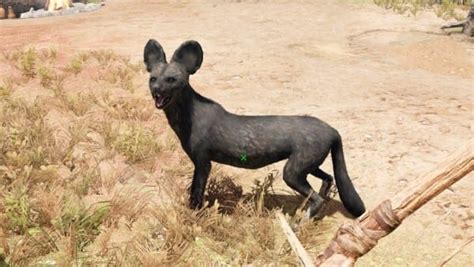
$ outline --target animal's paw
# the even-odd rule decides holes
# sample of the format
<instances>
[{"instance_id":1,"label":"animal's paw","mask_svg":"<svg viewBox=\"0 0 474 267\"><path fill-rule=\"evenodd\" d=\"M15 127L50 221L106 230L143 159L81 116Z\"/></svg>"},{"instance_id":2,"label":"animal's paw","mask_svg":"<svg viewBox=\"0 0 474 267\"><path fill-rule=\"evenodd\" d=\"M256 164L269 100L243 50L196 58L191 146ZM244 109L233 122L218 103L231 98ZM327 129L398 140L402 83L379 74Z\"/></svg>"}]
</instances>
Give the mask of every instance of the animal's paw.
<instances>
[{"instance_id":1,"label":"animal's paw","mask_svg":"<svg viewBox=\"0 0 474 267\"><path fill-rule=\"evenodd\" d=\"M309 206L306 212L306 217L309 219L314 219L318 220L323 218L324 216L324 212L327 202L325 199L321 198L317 198L317 201L312 202Z\"/></svg>"},{"instance_id":2,"label":"animal's paw","mask_svg":"<svg viewBox=\"0 0 474 267\"><path fill-rule=\"evenodd\" d=\"M329 181L323 181L319 191L319 195L325 200L329 200L331 197L331 192L334 185L334 184L333 180Z\"/></svg>"},{"instance_id":3,"label":"animal's paw","mask_svg":"<svg viewBox=\"0 0 474 267\"><path fill-rule=\"evenodd\" d=\"M194 197L191 197L190 200L189 205L190 209L197 210L201 209L203 207L203 203L202 199Z\"/></svg>"}]
</instances>

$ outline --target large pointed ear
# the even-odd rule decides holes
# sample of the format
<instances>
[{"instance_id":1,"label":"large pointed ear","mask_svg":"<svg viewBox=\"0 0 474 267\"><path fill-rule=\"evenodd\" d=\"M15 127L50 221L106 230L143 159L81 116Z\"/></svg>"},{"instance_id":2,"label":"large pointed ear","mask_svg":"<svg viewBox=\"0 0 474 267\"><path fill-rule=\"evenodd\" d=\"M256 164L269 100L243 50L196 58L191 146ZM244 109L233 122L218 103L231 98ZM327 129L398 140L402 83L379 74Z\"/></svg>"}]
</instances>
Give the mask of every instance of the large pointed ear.
<instances>
[{"instance_id":1,"label":"large pointed ear","mask_svg":"<svg viewBox=\"0 0 474 267\"><path fill-rule=\"evenodd\" d=\"M161 45L155 40L154 39L150 39L147 43L144 49L144 62L146 66L148 72L152 72L151 71L156 64L161 63L166 63L166 56Z\"/></svg>"},{"instance_id":2,"label":"large pointed ear","mask_svg":"<svg viewBox=\"0 0 474 267\"><path fill-rule=\"evenodd\" d=\"M187 41L182 44L175 52L172 58L171 62L181 63L189 74L194 74L200 67L202 63L203 59L203 52L201 47L199 43L191 40L192 41Z\"/></svg>"}]
</instances>

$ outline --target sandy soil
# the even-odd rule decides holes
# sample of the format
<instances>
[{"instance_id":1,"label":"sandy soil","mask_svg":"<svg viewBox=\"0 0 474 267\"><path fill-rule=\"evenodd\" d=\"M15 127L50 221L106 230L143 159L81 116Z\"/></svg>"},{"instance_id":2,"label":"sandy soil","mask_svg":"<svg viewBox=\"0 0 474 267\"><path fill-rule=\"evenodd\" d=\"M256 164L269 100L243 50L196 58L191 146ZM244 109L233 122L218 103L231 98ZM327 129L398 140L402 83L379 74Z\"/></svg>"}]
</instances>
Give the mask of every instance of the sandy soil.
<instances>
[{"instance_id":1,"label":"sandy soil","mask_svg":"<svg viewBox=\"0 0 474 267\"><path fill-rule=\"evenodd\" d=\"M444 36L437 30L444 22L428 12L415 18L397 15L369 4L361 4L354 1L285 1L205 1L199 4L182 1L127 1L111 0L100 11L73 16L23 20L1 20L0 52L25 46L52 47L71 53L80 50L110 48L137 61L142 59L143 46L150 37L159 40L169 55L186 39L196 39L202 44L205 54L203 68L191 79L195 89L222 104L229 110L241 114L309 114L327 121L339 130L343 137L348 168L360 194L370 208L404 188L411 180L429 170L472 137L474 86L474 42L458 35ZM358 266L398 266L410 261L410 266L435 266L473 235L474 214L473 207L474 183L471 174L432 201L404 222L393 234L386 238L372 251L358 262ZM282 162L257 171L227 168L237 175L238 182L246 186L272 168L281 168ZM450 262L449 266L467 266L474 264L474 248L472 243ZM148 98L145 75L142 84L143 95ZM280 179L276 187L286 189ZM343 221L344 217L337 213L332 215ZM328 161L322 168L330 170Z\"/></svg>"}]
</instances>

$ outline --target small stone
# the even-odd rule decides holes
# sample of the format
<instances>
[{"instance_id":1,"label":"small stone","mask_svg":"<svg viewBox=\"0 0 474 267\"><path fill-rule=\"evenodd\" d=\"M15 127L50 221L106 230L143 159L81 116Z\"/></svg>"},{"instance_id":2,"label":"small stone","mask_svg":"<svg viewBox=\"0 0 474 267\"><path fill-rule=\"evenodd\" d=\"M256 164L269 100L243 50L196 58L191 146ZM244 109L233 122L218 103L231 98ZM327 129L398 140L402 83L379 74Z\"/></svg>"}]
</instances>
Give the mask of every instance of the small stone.
<instances>
[{"instance_id":1,"label":"small stone","mask_svg":"<svg viewBox=\"0 0 474 267\"><path fill-rule=\"evenodd\" d=\"M70 169L66 166L65 165L62 165L58 168L57 172L58 176L62 179L66 179L70 178L72 173Z\"/></svg>"},{"instance_id":2,"label":"small stone","mask_svg":"<svg viewBox=\"0 0 474 267\"><path fill-rule=\"evenodd\" d=\"M440 126L439 129L439 131L443 133L447 133L451 132L451 129L449 127L445 126Z\"/></svg>"},{"instance_id":3,"label":"small stone","mask_svg":"<svg viewBox=\"0 0 474 267\"><path fill-rule=\"evenodd\" d=\"M105 146L105 141L103 137L99 133L95 132L89 132L87 135L88 138L92 141L102 146Z\"/></svg>"},{"instance_id":4,"label":"small stone","mask_svg":"<svg viewBox=\"0 0 474 267\"><path fill-rule=\"evenodd\" d=\"M433 122L429 119L427 118L425 118L419 122L421 122L421 124L426 125L431 125L432 123Z\"/></svg>"}]
</instances>

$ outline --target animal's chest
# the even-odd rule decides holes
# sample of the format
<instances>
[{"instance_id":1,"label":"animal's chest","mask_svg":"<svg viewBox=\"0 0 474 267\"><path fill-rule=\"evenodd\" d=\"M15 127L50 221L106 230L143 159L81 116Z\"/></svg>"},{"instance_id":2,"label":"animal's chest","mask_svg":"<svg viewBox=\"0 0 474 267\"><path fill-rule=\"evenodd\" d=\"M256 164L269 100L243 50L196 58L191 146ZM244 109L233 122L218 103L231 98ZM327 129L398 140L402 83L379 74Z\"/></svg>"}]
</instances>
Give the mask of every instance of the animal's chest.
<instances>
[{"instance_id":1,"label":"animal's chest","mask_svg":"<svg viewBox=\"0 0 474 267\"><path fill-rule=\"evenodd\" d=\"M170 125L179 139L183 149L190 157L194 154L204 151L209 145L211 141L208 137L208 131L209 125L205 123L198 121L194 121L190 120L187 122L172 124Z\"/></svg>"}]
</instances>

